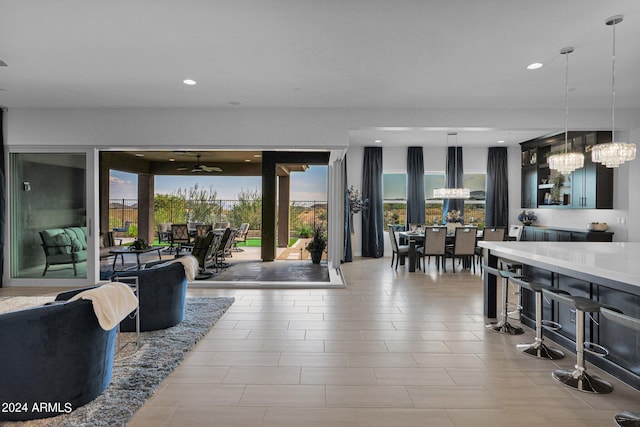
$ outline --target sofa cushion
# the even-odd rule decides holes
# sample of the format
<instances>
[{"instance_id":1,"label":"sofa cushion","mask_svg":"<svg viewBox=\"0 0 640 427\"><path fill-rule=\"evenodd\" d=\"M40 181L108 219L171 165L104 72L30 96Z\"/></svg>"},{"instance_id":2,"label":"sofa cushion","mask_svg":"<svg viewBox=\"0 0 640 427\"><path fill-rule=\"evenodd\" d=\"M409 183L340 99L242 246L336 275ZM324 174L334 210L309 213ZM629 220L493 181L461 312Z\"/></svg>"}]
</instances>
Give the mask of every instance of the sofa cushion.
<instances>
[{"instance_id":1,"label":"sofa cushion","mask_svg":"<svg viewBox=\"0 0 640 427\"><path fill-rule=\"evenodd\" d=\"M75 252L87 249L86 234L86 227L69 227L64 229L65 233L70 237L72 246L72 250Z\"/></svg>"},{"instance_id":2,"label":"sofa cushion","mask_svg":"<svg viewBox=\"0 0 640 427\"><path fill-rule=\"evenodd\" d=\"M55 249L58 253L65 254L70 254L72 251L72 245L70 236L63 232L58 234L53 237L53 242L56 247ZM50 247L50 253L53 252Z\"/></svg>"}]
</instances>

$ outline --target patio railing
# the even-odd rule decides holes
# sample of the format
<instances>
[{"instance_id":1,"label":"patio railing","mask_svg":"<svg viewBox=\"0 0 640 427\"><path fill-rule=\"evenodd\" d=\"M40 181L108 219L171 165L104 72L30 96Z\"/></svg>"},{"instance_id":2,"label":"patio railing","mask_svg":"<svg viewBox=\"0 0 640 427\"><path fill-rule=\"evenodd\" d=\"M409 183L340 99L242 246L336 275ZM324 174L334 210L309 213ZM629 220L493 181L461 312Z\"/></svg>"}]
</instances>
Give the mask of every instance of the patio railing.
<instances>
[{"instance_id":1,"label":"patio railing","mask_svg":"<svg viewBox=\"0 0 640 427\"><path fill-rule=\"evenodd\" d=\"M229 222L235 226L245 222L249 223L253 233L262 229L261 221L262 209L261 200L246 201L234 200L217 200L212 202L197 200L173 200L154 207L154 231L159 223L171 223L202 222L208 223L223 222ZM303 227L312 228L318 224L326 227L327 215L327 201L290 201L290 228L293 232ZM109 206L109 229L124 227L126 222L130 222L129 236L137 236L138 213L138 199L110 199Z\"/></svg>"}]
</instances>

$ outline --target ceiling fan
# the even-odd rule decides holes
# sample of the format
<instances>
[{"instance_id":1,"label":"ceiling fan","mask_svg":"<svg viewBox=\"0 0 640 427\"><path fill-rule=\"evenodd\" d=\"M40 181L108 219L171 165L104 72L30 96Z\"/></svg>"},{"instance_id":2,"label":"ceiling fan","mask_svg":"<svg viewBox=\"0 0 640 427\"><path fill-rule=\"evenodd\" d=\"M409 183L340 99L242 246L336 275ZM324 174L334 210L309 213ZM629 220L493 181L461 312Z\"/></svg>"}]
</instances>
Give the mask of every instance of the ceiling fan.
<instances>
[{"instance_id":1,"label":"ceiling fan","mask_svg":"<svg viewBox=\"0 0 640 427\"><path fill-rule=\"evenodd\" d=\"M191 171L192 173L203 172L222 172L222 168L215 166L208 166L200 163L200 159L201 155L197 153L196 158L197 160L195 165L192 167ZM189 168L183 167L179 167L181 168L177 168L177 170L186 170Z\"/></svg>"}]
</instances>

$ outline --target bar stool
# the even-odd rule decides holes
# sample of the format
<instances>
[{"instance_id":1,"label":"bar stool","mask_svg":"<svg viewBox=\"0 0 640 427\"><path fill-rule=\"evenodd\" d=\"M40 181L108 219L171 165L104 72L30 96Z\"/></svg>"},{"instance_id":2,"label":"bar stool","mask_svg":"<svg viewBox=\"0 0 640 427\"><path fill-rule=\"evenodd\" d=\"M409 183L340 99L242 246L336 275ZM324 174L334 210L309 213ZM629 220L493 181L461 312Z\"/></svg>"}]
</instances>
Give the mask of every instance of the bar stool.
<instances>
[{"instance_id":1,"label":"bar stool","mask_svg":"<svg viewBox=\"0 0 640 427\"><path fill-rule=\"evenodd\" d=\"M535 328L536 335L534 343L518 344L517 348L524 353L539 358L553 360L561 359L565 356L562 351L548 347L544 342L543 329L556 331L562 328L559 323L543 319L542 311L543 307L542 289L552 289L551 286L529 281L526 277L517 276L510 279L514 284L522 288L527 289L535 293L535 318L536 323Z\"/></svg>"},{"instance_id":2,"label":"bar stool","mask_svg":"<svg viewBox=\"0 0 640 427\"><path fill-rule=\"evenodd\" d=\"M507 271L484 265L484 274L492 274L496 276L500 276L502 280L502 308L501 317L498 322L491 323L486 325L486 328L495 332L512 335L516 335L523 334L524 332L523 328L511 325L508 321L508 317L509 313L508 308L508 279L519 276L514 272Z\"/></svg>"},{"instance_id":3,"label":"bar stool","mask_svg":"<svg viewBox=\"0 0 640 427\"><path fill-rule=\"evenodd\" d=\"M577 360L574 370L561 369L555 370L552 374L553 378L567 386L583 392L602 394L612 392L613 386L605 380L586 372L584 355L584 351L603 357L609 354L607 349L597 344L585 341L584 335L585 313L597 313L604 305L592 299L576 296L560 292L556 288L548 289L543 288L542 293L548 298L565 304L575 309L576 327L576 354Z\"/></svg>"},{"instance_id":4,"label":"bar stool","mask_svg":"<svg viewBox=\"0 0 640 427\"><path fill-rule=\"evenodd\" d=\"M637 331L640 331L640 319L623 314L606 307L602 307L600 311L604 317L610 320ZM616 414L614 418L618 426L627 427L640 427L640 412L630 412L626 411L621 413Z\"/></svg>"}]
</instances>

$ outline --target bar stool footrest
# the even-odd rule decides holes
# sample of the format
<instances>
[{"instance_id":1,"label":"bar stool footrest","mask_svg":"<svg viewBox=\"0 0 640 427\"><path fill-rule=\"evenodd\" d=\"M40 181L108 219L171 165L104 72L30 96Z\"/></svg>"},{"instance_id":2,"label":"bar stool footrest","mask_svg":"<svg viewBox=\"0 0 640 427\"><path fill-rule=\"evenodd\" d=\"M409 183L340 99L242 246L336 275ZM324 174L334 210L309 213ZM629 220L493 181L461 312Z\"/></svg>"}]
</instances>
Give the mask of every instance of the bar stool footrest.
<instances>
[{"instance_id":1,"label":"bar stool footrest","mask_svg":"<svg viewBox=\"0 0 640 427\"><path fill-rule=\"evenodd\" d=\"M562 325L560 323L549 320L544 320L544 318L541 322L544 329L551 331L557 331L562 329Z\"/></svg>"},{"instance_id":2,"label":"bar stool footrest","mask_svg":"<svg viewBox=\"0 0 640 427\"><path fill-rule=\"evenodd\" d=\"M618 426L625 427L640 427L640 412L630 412L626 411L621 413L616 414L614 418Z\"/></svg>"},{"instance_id":3,"label":"bar stool footrest","mask_svg":"<svg viewBox=\"0 0 640 427\"><path fill-rule=\"evenodd\" d=\"M585 352L601 357L605 357L609 356L609 352L607 348L598 344L596 344L592 342L584 342L583 347Z\"/></svg>"},{"instance_id":4,"label":"bar stool footrest","mask_svg":"<svg viewBox=\"0 0 640 427\"><path fill-rule=\"evenodd\" d=\"M565 355L562 351L555 349L549 347L542 342L538 341L533 343L527 344L518 344L517 349L524 353L540 359L553 360L563 359Z\"/></svg>"},{"instance_id":5,"label":"bar stool footrest","mask_svg":"<svg viewBox=\"0 0 640 427\"><path fill-rule=\"evenodd\" d=\"M586 393L603 394L609 393L613 390L613 386L606 381L594 375L589 374L583 370L573 370L559 369L552 372L552 377L557 381L569 387Z\"/></svg>"},{"instance_id":6,"label":"bar stool footrest","mask_svg":"<svg viewBox=\"0 0 640 427\"><path fill-rule=\"evenodd\" d=\"M524 333L524 330L520 327L514 326L509 323L504 321L502 321L495 323L491 323L485 326L488 329L495 332L500 333L511 335L519 335Z\"/></svg>"}]
</instances>

